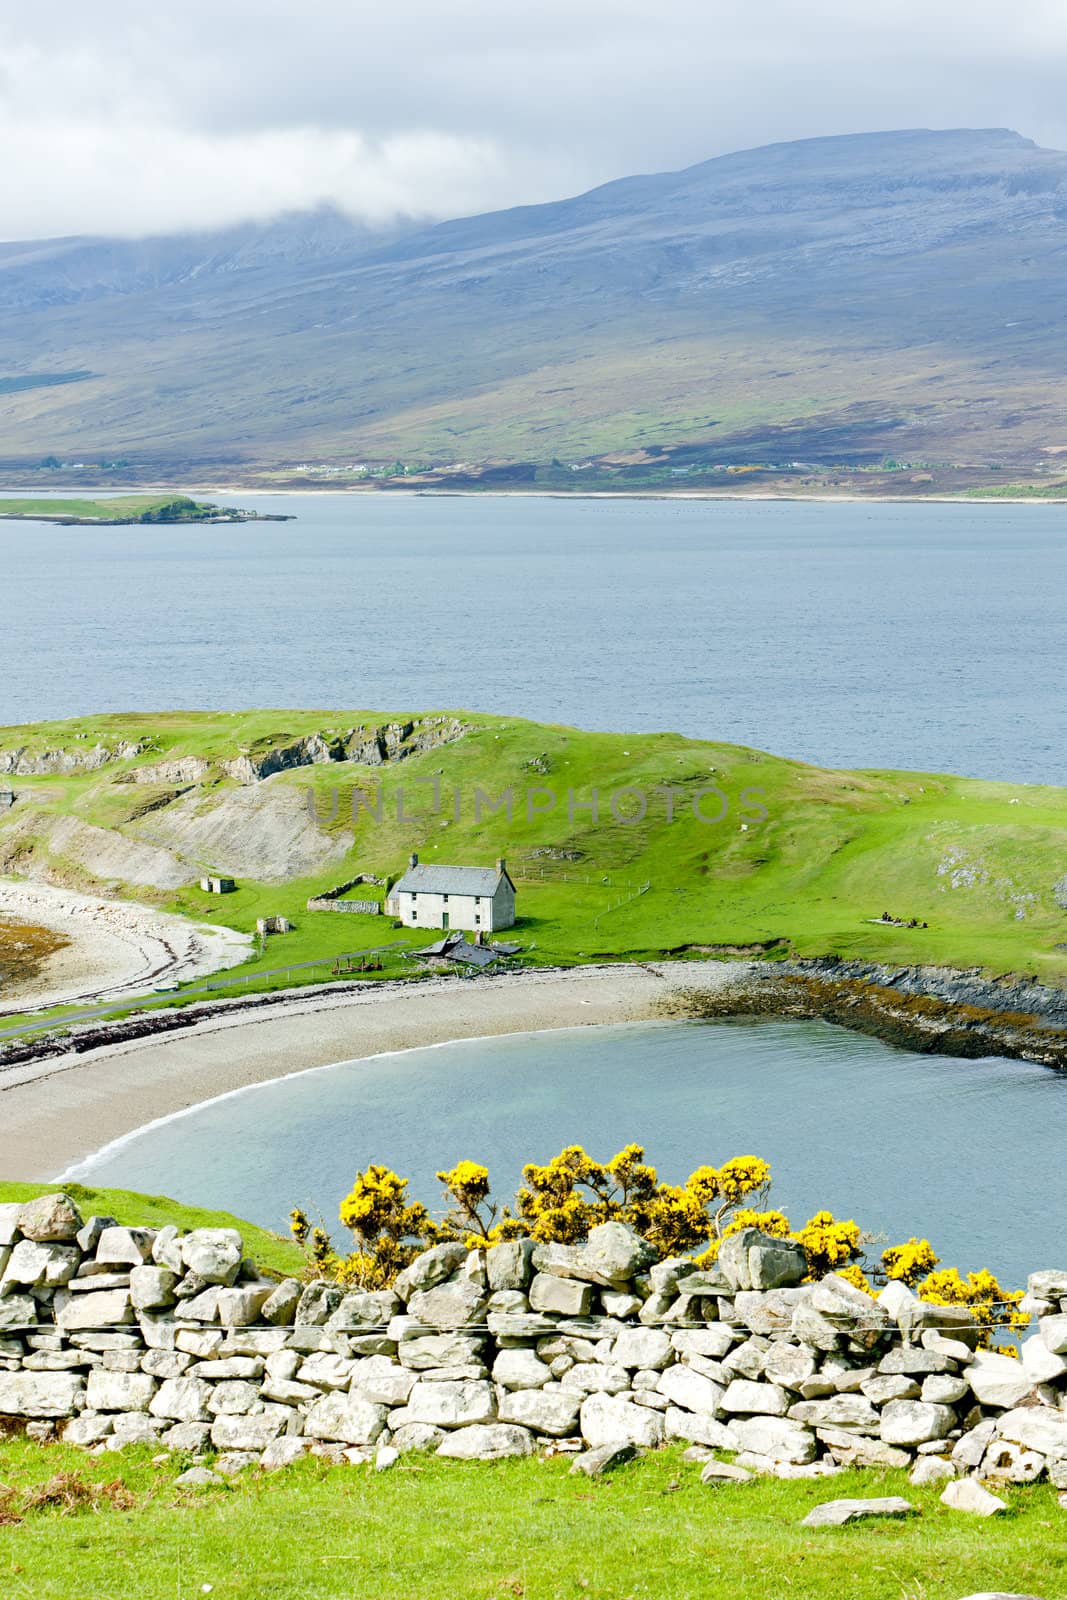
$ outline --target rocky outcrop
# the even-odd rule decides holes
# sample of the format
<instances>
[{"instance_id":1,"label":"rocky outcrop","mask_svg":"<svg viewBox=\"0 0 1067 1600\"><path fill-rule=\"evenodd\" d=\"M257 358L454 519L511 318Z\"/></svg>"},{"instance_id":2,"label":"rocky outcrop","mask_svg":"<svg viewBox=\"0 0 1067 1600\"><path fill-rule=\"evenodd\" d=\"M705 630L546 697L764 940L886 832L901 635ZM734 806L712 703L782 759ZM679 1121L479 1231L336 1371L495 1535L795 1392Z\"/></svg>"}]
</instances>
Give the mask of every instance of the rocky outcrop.
<instances>
[{"instance_id":1,"label":"rocky outcrop","mask_svg":"<svg viewBox=\"0 0 1067 1600\"><path fill-rule=\"evenodd\" d=\"M457 740L469 731L468 726L454 717L431 716L376 726L362 725L338 734L317 733L288 742L279 742L260 752L247 752L224 764L224 772L241 783L256 783L279 772L312 765L347 762L375 766L398 761Z\"/></svg>"},{"instance_id":2,"label":"rocky outcrop","mask_svg":"<svg viewBox=\"0 0 1067 1600\"><path fill-rule=\"evenodd\" d=\"M0 1206L0 1414L24 1419L93 1450L117 1450L137 1441L197 1454L214 1450L273 1470L309 1451L360 1461L375 1449L428 1450L457 1459L493 1459L545 1449L584 1452L590 1474L638 1449L685 1440L707 1461L718 1450L737 1454L733 1473L820 1478L854 1466L913 1466L914 1481L1067 1482L1067 1271L1033 1274L1025 1304L1036 1324L1017 1361L978 1349L982 1332L966 1310L920 1303L899 1283L875 1299L834 1275L806 1285L802 1254L754 1229L735 1235L711 1272L683 1258L657 1263L647 1244L618 1222L603 1224L578 1246L504 1244L482 1253L449 1243L420 1255L391 1288L372 1292L261 1278L232 1229L129 1228L102 1217L84 1221L68 1197L48 1195L23 1206ZM981 1510L970 1487L956 1489L946 1503Z\"/></svg>"},{"instance_id":3,"label":"rocky outcrop","mask_svg":"<svg viewBox=\"0 0 1067 1600\"><path fill-rule=\"evenodd\" d=\"M1029 976L985 977L978 971L924 966L898 967L827 957L756 965L726 993L705 994L695 992L671 1002L671 1010L704 1016L772 1014L793 1017L818 1017L916 1051L970 1058L1001 1054L1067 1070L1067 990L1046 986Z\"/></svg>"},{"instance_id":4,"label":"rocky outcrop","mask_svg":"<svg viewBox=\"0 0 1067 1600\"><path fill-rule=\"evenodd\" d=\"M86 749L56 750L33 753L23 746L13 750L0 751L0 774L28 776L44 776L96 771L111 763L132 760L142 753L145 747L143 743L123 740L113 749L101 744Z\"/></svg>"}]
</instances>

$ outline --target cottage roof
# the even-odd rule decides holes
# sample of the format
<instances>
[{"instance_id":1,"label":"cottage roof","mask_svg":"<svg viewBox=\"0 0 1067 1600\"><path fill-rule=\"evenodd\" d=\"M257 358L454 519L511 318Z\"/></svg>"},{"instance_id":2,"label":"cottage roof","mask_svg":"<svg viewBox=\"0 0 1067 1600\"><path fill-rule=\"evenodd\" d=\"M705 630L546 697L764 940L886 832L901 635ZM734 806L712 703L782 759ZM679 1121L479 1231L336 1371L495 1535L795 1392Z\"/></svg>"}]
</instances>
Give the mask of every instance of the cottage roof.
<instances>
[{"instance_id":1,"label":"cottage roof","mask_svg":"<svg viewBox=\"0 0 1067 1600\"><path fill-rule=\"evenodd\" d=\"M500 958L500 953L489 947L473 945L463 941L451 947L447 953L447 958L452 961L476 967L487 967Z\"/></svg>"},{"instance_id":2,"label":"cottage roof","mask_svg":"<svg viewBox=\"0 0 1067 1600\"><path fill-rule=\"evenodd\" d=\"M393 887L390 893L427 893L492 897L502 878L507 876L496 868L420 864L408 869Z\"/></svg>"}]
</instances>

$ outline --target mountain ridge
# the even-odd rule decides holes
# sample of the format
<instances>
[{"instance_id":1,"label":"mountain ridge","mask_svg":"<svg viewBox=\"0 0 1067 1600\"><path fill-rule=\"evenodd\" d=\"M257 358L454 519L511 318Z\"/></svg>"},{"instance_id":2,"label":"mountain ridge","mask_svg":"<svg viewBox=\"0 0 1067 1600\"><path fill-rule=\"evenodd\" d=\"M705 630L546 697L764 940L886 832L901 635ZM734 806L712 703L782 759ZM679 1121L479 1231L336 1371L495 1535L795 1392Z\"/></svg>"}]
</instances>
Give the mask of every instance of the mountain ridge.
<instances>
[{"instance_id":1,"label":"mountain ridge","mask_svg":"<svg viewBox=\"0 0 1067 1600\"><path fill-rule=\"evenodd\" d=\"M627 176L568 199L427 225L407 218L383 236L327 208L205 234L126 241L79 239L0 245L0 392L3 461L10 466L58 451L131 453L161 469L225 461L263 465L297 458L493 462L691 447L724 459L781 443L801 454L828 440L844 458L906 452L1018 464L1060 447L1066 387L1061 286L1067 254L1067 157L1008 130L908 130L780 143L710 159L672 173ZM26 386L27 373L91 375Z\"/></svg>"}]
</instances>

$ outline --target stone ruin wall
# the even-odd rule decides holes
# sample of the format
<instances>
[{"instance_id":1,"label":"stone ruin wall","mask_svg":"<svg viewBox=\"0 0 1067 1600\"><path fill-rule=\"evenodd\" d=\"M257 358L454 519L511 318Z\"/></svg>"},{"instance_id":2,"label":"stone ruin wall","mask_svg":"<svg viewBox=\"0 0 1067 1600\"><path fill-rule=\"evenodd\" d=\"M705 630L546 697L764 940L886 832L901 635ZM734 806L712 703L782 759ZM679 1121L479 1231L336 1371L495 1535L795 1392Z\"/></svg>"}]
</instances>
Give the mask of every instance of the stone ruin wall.
<instances>
[{"instance_id":1,"label":"stone ruin wall","mask_svg":"<svg viewBox=\"0 0 1067 1600\"><path fill-rule=\"evenodd\" d=\"M648 1245L620 1223L603 1224L579 1247L513 1241L481 1253L448 1243L421 1253L390 1290L367 1292L261 1277L232 1229L126 1228L105 1217L82 1218L66 1195L46 1195L25 1205L0 1205L0 1416L23 1420L31 1434L109 1452L137 1442L214 1459L216 1470L282 1466L308 1452L359 1462L386 1448L474 1460L573 1450L581 1466L613 1452L683 1441L701 1456L732 1453L739 1468L786 1477L831 1475L854 1465L910 1467L917 1482L973 1476L994 1484L1043 1478L1067 1489L1067 1269L1033 1273L1023 1307L1032 1319L1018 1359L976 1350L982 1334L967 1309L928 1305L895 1283L873 1299L835 1275L804 1285L805 1260L797 1245L749 1229L724 1241L715 1270L700 1272L688 1258L657 1262Z\"/></svg>"}]
</instances>

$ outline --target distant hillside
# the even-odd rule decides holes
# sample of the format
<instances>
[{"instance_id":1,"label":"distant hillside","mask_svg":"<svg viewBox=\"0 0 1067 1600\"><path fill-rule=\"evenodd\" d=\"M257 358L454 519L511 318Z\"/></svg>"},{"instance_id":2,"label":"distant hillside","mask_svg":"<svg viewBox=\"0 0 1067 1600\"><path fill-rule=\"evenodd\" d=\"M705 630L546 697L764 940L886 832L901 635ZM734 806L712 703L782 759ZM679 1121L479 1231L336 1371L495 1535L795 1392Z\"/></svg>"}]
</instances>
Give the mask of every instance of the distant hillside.
<instances>
[{"instance_id":1,"label":"distant hillside","mask_svg":"<svg viewBox=\"0 0 1067 1600\"><path fill-rule=\"evenodd\" d=\"M83 239L0 246L0 429L8 467L46 456L129 460L133 469L302 462L545 462L689 447L703 461L930 459L1025 466L1067 447L1063 280L1067 261L1067 158L1005 130L889 133L805 141L719 158L678 173L624 179L574 199L376 236L328 211L210 235L132 242Z\"/></svg>"}]
</instances>

